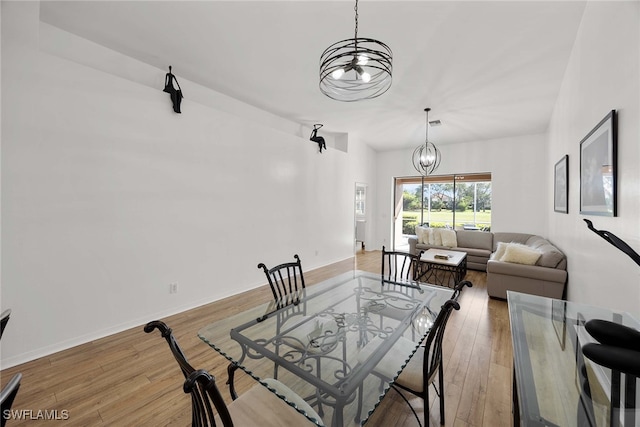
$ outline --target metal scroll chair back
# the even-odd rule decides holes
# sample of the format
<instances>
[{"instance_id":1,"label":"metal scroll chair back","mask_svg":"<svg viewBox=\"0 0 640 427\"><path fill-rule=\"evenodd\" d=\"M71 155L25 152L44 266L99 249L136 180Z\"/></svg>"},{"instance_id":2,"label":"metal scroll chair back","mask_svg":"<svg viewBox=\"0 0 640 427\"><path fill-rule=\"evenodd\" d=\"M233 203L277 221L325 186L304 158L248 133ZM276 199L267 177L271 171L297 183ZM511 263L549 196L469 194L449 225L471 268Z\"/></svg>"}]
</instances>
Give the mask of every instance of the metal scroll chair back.
<instances>
[{"instance_id":1,"label":"metal scroll chair back","mask_svg":"<svg viewBox=\"0 0 640 427\"><path fill-rule=\"evenodd\" d=\"M5 426L6 422L9 417L5 417L5 410L10 412L11 408L19 389L22 377L22 373L16 373L12 378L7 384L0 392L0 399L1 405L0 426L3 427Z\"/></svg>"},{"instance_id":2,"label":"metal scroll chair back","mask_svg":"<svg viewBox=\"0 0 640 427\"><path fill-rule=\"evenodd\" d=\"M4 330L9 320L11 313L11 309L5 309L0 316L0 337L1 339Z\"/></svg>"},{"instance_id":3,"label":"metal scroll chair back","mask_svg":"<svg viewBox=\"0 0 640 427\"><path fill-rule=\"evenodd\" d=\"M420 268L419 261L424 251L421 251L416 255L410 253L398 251L387 251L383 245L382 251L381 278L383 282L392 282L413 280L417 280Z\"/></svg>"},{"instance_id":4,"label":"metal scroll chair back","mask_svg":"<svg viewBox=\"0 0 640 427\"><path fill-rule=\"evenodd\" d=\"M409 402L399 389L404 390L424 399L424 427L429 426L429 386L433 384L439 397L440 415L440 422L443 426L445 422L444 413L444 377L442 346L446 326L453 310L460 310L460 305L456 300L450 299L444 303L424 343L424 350L422 354L416 353L397 379L396 383L392 386L402 397L410 407L416 419L420 422L419 418ZM422 376L421 384L416 384L415 378ZM436 377L438 377L438 387L434 386ZM422 364L419 363L422 358Z\"/></svg>"},{"instance_id":5,"label":"metal scroll chair back","mask_svg":"<svg viewBox=\"0 0 640 427\"><path fill-rule=\"evenodd\" d=\"M213 408L216 410L224 427L232 427L233 423L226 405L220 392L215 383L215 378L203 370L196 370L190 365L172 333L172 331L163 321L151 321L144 328L145 333L150 333L157 329L161 332L162 337L166 340L172 353L178 364L186 380L183 388L185 393L191 394L192 406L192 427L216 426L215 418Z\"/></svg>"},{"instance_id":6,"label":"metal scroll chair back","mask_svg":"<svg viewBox=\"0 0 640 427\"><path fill-rule=\"evenodd\" d=\"M473 286L472 282L471 282L467 280L463 280L454 286L454 291L453 295L451 299L458 301L459 298L465 286L471 287Z\"/></svg>"},{"instance_id":7,"label":"metal scroll chair back","mask_svg":"<svg viewBox=\"0 0 640 427\"><path fill-rule=\"evenodd\" d=\"M294 303L299 291L305 288L304 277L299 256L295 253L294 257L296 261L280 264L272 268L268 269L264 263L260 263L257 267L263 269L272 291L274 299L280 307Z\"/></svg>"}]
</instances>

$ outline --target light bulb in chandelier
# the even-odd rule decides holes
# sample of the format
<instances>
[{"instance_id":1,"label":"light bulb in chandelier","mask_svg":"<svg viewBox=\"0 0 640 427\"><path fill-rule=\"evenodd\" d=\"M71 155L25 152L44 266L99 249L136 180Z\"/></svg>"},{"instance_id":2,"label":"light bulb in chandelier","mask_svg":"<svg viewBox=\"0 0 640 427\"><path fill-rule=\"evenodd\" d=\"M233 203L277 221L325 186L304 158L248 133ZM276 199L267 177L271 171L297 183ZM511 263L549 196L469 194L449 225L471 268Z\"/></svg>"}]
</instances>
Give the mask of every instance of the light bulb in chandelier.
<instances>
[{"instance_id":1,"label":"light bulb in chandelier","mask_svg":"<svg viewBox=\"0 0 640 427\"><path fill-rule=\"evenodd\" d=\"M431 165L435 162L435 155L432 153L423 153L420 158L420 163L423 167L427 167Z\"/></svg>"},{"instance_id":2,"label":"light bulb in chandelier","mask_svg":"<svg viewBox=\"0 0 640 427\"><path fill-rule=\"evenodd\" d=\"M356 74L356 81L359 77L365 84L369 82L371 78L371 75L358 65L356 65L352 67L355 70Z\"/></svg>"},{"instance_id":3,"label":"light bulb in chandelier","mask_svg":"<svg viewBox=\"0 0 640 427\"><path fill-rule=\"evenodd\" d=\"M337 80L338 79L339 79L343 76L345 72L344 68L338 68L332 72L332 77Z\"/></svg>"},{"instance_id":4,"label":"light bulb in chandelier","mask_svg":"<svg viewBox=\"0 0 640 427\"><path fill-rule=\"evenodd\" d=\"M360 54L357 59L357 64L360 65L365 65L367 64L369 60L368 56L361 54Z\"/></svg>"}]
</instances>

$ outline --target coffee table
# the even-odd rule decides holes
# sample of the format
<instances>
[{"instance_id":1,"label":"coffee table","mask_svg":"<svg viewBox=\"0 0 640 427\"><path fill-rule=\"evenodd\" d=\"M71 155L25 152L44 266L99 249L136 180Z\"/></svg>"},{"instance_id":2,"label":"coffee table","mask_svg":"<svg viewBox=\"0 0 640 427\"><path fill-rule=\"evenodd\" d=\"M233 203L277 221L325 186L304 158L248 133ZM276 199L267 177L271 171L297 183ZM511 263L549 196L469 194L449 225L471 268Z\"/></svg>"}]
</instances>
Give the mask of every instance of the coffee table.
<instances>
[{"instance_id":1,"label":"coffee table","mask_svg":"<svg viewBox=\"0 0 640 427\"><path fill-rule=\"evenodd\" d=\"M467 271L466 252L438 249L429 249L423 253L420 259L420 271L417 277L417 280L442 286L453 287L463 280ZM446 260L438 257L440 255L447 256Z\"/></svg>"}]
</instances>

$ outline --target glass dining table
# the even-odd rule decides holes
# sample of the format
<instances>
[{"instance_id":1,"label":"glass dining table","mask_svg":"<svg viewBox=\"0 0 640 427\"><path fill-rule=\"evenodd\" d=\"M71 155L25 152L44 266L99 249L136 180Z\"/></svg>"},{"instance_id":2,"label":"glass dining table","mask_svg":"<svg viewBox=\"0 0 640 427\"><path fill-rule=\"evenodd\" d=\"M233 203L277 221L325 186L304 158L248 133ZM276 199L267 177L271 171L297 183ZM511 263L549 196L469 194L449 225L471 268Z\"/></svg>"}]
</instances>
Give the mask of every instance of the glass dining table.
<instances>
[{"instance_id":1,"label":"glass dining table","mask_svg":"<svg viewBox=\"0 0 640 427\"><path fill-rule=\"evenodd\" d=\"M270 378L277 379L310 404L322 420L318 420L298 408L313 424L338 427L364 424L378 405L398 375L424 339L444 302L452 297L452 289L415 282L383 282L379 274L357 271L350 271L301 290L284 303L272 302L263 304L210 324L199 330L198 336L240 369L265 385ZM410 340L416 345L404 345L405 357L392 360L383 357L401 336ZM293 398L278 394L292 406L297 407ZM385 376L378 371L397 373L393 378ZM385 363L384 370L375 368Z\"/></svg>"}]
</instances>

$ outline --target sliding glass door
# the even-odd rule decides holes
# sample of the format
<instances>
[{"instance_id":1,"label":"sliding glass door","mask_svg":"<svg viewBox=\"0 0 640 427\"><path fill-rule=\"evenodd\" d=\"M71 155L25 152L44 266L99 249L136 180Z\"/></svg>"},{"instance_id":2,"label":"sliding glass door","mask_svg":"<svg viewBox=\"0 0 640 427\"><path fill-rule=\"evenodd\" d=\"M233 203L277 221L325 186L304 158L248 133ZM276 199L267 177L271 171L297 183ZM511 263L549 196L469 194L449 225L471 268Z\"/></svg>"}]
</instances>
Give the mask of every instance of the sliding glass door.
<instances>
[{"instance_id":1,"label":"sliding glass door","mask_svg":"<svg viewBox=\"0 0 640 427\"><path fill-rule=\"evenodd\" d=\"M433 227L474 230L491 230L491 173L483 174L447 175L423 177L409 177L395 178L394 213L394 248L399 249L408 249L408 237L415 234L415 226L421 224Z\"/></svg>"}]
</instances>

